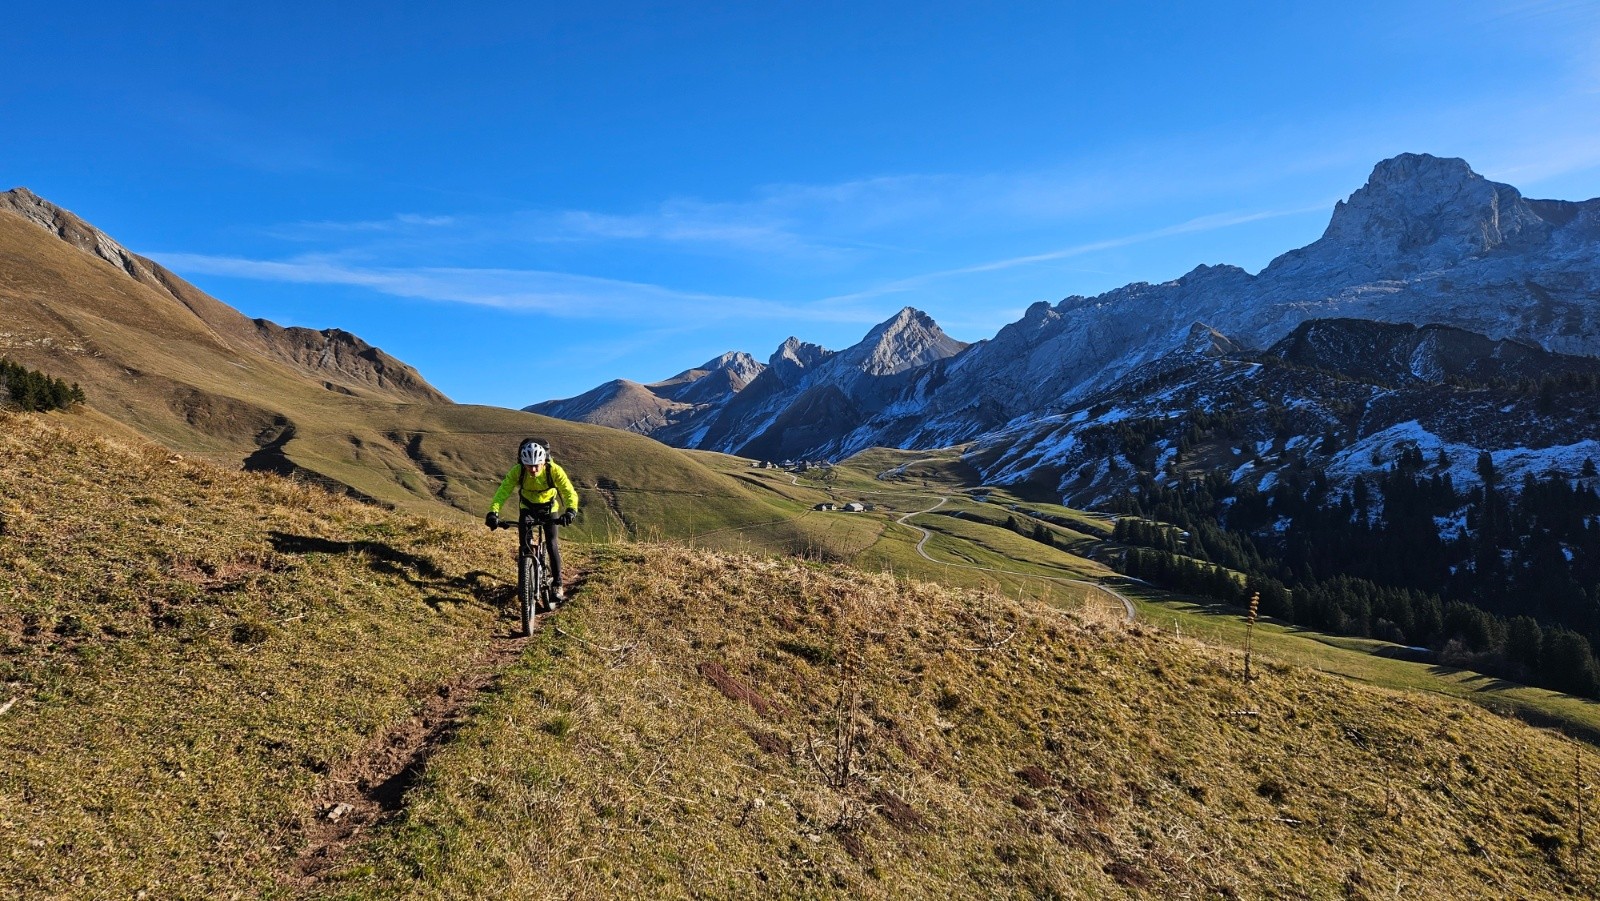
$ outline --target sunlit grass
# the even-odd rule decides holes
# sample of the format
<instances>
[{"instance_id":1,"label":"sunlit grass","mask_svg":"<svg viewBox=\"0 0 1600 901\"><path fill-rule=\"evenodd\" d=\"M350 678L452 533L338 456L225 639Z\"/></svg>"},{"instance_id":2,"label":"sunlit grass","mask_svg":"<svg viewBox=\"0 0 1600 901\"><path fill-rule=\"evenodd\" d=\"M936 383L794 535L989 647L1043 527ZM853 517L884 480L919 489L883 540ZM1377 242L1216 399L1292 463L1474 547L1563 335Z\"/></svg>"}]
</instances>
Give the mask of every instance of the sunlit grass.
<instances>
[{"instance_id":1,"label":"sunlit grass","mask_svg":"<svg viewBox=\"0 0 1600 901\"><path fill-rule=\"evenodd\" d=\"M1137 897L1182 884L1216 895L1326 897L1400 884L1412 898L1575 896L1595 890L1595 859L1576 850L1570 807L1575 752L1594 770L1596 754L1432 692L1373 690L1295 662L1306 647L1371 660L1268 627L1257 633L1261 679L1239 681L1228 618L1144 604L1145 624L1130 626L1080 597L1050 596L1067 614L1037 602L1051 580L938 566L946 585L822 563L645 542L571 547L571 566L587 575L571 603L465 709L461 729L434 751L399 815L332 859L321 881L301 883L297 862L325 798L349 766L508 631L509 537L386 512L273 477L241 476L146 445L88 440L29 417L0 421L0 586L9 707L0 725L0 886L21 897L366 897L955 896ZM1053 572L1078 559L983 522L934 515L936 554ZM909 559L920 533L877 513L836 520L882 532L858 558ZM104 458L118 458L137 489L106 498L99 475Z\"/></svg>"}]
</instances>

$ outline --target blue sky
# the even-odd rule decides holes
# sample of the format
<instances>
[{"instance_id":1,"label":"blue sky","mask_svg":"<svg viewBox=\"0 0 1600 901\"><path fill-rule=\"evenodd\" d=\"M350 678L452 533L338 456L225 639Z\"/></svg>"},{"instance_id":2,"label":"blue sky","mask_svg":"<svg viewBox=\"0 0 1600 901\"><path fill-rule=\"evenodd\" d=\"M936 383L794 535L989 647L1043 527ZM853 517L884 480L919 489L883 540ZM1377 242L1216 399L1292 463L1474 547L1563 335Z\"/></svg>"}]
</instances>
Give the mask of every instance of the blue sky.
<instances>
[{"instance_id":1,"label":"blue sky","mask_svg":"<svg viewBox=\"0 0 1600 901\"><path fill-rule=\"evenodd\" d=\"M789 335L840 349L907 304L924 309L961 340L987 338L1034 302L1176 277L1204 262L1259 267L1320 235L1334 203L1361 185L1375 161L1406 151L1465 157L1479 172L1542 198L1600 196L1600 4L1590 2L1094 3L793 2L699 3L90 3L9 8L0 72L0 190L21 184L72 210L244 312L289 325L347 328L412 364L456 401L514 406L575 394L612 378L661 379L734 348L764 358Z\"/></svg>"}]
</instances>

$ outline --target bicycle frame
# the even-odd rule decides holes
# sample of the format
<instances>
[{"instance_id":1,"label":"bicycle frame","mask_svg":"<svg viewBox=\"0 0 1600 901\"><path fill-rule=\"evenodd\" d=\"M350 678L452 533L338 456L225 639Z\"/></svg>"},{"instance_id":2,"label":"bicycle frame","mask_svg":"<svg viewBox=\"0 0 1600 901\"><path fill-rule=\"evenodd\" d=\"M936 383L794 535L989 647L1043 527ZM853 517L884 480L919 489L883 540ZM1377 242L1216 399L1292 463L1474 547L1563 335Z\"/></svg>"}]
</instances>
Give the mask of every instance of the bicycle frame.
<instances>
[{"instance_id":1,"label":"bicycle frame","mask_svg":"<svg viewBox=\"0 0 1600 901\"><path fill-rule=\"evenodd\" d=\"M550 611L553 588L544 551L544 525L555 519L550 514L524 510L515 522L518 533L518 593L523 634L530 636L536 630L538 607ZM512 522L500 522L500 528L513 528Z\"/></svg>"}]
</instances>

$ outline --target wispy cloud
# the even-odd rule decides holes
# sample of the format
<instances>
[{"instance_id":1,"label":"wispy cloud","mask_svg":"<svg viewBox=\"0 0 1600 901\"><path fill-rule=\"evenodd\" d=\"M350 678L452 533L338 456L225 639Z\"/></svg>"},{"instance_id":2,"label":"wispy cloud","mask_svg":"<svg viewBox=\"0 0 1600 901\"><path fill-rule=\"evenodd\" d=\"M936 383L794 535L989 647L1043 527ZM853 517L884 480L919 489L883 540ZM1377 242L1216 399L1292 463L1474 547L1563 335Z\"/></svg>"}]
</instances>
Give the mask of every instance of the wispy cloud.
<instances>
[{"instance_id":1,"label":"wispy cloud","mask_svg":"<svg viewBox=\"0 0 1600 901\"><path fill-rule=\"evenodd\" d=\"M1186 174L1154 172L1094 163L1056 170L1011 173L887 175L828 184L776 184L755 189L747 199L721 202L690 198L672 198L651 209L625 213L583 210L523 214L513 226L494 226L535 243L652 244L738 254L768 254L787 259L861 260L884 254L915 255L929 252L929 244L976 234L1014 232L1137 205L1199 195L1216 188Z\"/></svg>"},{"instance_id":2,"label":"wispy cloud","mask_svg":"<svg viewBox=\"0 0 1600 901\"><path fill-rule=\"evenodd\" d=\"M386 232L417 228L434 228L455 225L458 220L456 216L402 213L383 219L348 222L326 221L315 221L296 223L300 228L330 231L367 231Z\"/></svg>"},{"instance_id":3,"label":"wispy cloud","mask_svg":"<svg viewBox=\"0 0 1600 901\"><path fill-rule=\"evenodd\" d=\"M281 122L250 115L237 108L194 94L180 93L154 99L148 106L151 117L190 145L209 149L212 154L233 164L266 172L283 173L325 170L333 167L323 147L309 135L288 129Z\"/></svg>"},{"instance_id":4,"label":"wispy cloud","mask_svg":"<svg viewBox=\"0 0 1600 901\"><path fill-rule=\"evenodd\" d=\"M286 260L263 260L198 254L157 252L148 255L177 272L284 283L356 286L391 296L439 302L462 303L569 318L699 321L703 318L782 319L823 319L835 321L871 321L857 311L776 302L760 298L678 290L657 285L550 271L459 267L382 267L355 265L335 257L301 256Z\"/></svg>"},{"instance_id":5,"label":"wispy cloud","mask_svg":"<svg viewBox=\"0 0 1600 901\"><path fill-rule=\"evenodd\" d=\"M300 241L325 240L341 236L388 235L423 232L453 227L463 222L460 217L449 215L428 215L409 213L400 213L381 219L348 221L326 220L293 222L264 230L269 236L287 240Z\"/></svg>"},{"instance_id":6,"label":"wispy cloud","mask_svg":"<svg viewBox=\"0 0 1600 901\"><path fill-rule=\"evenodd\" d=\"M311 254L276 260L172 252L148 254L176 272L273 282L355 286L392 296L440 302L461 303L574 318L660 317L781 318L818 321L875 322L879 312L856 302L913 291L947 279L1039 265L1172 236L1218 229L1306 211L1298 209L1211 215L1146 232L1074 245L1042 253L1008 257L900 278L859 291L827 297L811 303L785 303L753 297L674 289L659 285L546 270L457 267L398 267L355 264L340 254ZM337 232L377 231L394 217L362 230L359 223L340 223Z\"/></svg>"},{"instance_id":7,"label":"wispy cloud","mask_svg":"<svg viewBox=\"0 0 1600 901\"><path fill-rule=\"evenodd\" d=\"M845 303L920 289L946 279L1044 264L1179 235L1215 230L1270 219L1327 209L1330 204L1319 204L1296 209L1216 214L1196 218L1170 226L1119 237L1077 244L1046 252L1010 257L964 266L933 271L895 280L861 291L828 298L827 303Z\"/></svg>"},{"instance_id":8,"label":"wispy cloud","mask_svg":"<svg viewBox=\"0 0 1600 901\"><path fill-rule=\"evenodd\" d=\"M652 242L728 249L739 252L810 254L829 250L821 243L795 232L792 223L759 208L675 201L653 212L640 214L612 214L590 211L568 211L536 218L530 234L536 240L616 242Z\"/></svg>"}]
</instances>

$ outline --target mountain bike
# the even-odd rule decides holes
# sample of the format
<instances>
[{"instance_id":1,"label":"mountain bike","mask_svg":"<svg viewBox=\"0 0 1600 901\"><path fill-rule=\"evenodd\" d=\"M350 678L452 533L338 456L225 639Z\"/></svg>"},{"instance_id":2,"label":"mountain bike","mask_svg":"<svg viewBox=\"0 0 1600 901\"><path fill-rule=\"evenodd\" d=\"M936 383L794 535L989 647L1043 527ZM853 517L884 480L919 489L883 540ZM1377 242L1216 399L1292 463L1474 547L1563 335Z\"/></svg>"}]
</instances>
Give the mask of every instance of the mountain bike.
<instances>
[{"instance_id":1,"label":"mountain bike","mask_svg":"<svg viewBox=\"0 0 1600 901\"><path fill-rule=\"evenodd\" d=\"M537 627L537 614L541 609L546 612L553 610L555 585L549 569L544 546L544 525L556 519L546 510L523 510L515 522L501 521L497 527L502 529L518 528L518 584L517 593L520 603L521 624L524 636L531 636Z\"/></svg>"}]
</instances>

